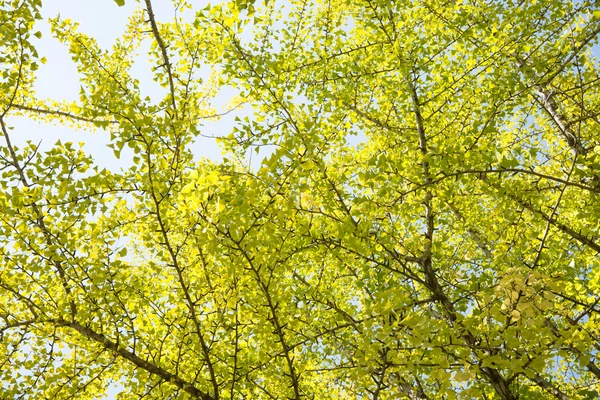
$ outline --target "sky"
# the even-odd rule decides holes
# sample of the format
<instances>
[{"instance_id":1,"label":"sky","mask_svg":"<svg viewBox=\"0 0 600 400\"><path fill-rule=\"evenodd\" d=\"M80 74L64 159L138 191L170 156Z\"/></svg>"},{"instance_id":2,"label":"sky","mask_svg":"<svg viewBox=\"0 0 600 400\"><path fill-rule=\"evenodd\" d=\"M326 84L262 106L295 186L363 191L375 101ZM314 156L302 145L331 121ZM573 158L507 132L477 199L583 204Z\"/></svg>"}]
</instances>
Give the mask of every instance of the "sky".
<instances>
[{"instance_id":1,"label":"sky","mask_svg":"<svg viewBox=\"0 0 600 400\"><path fill-rule=\"evenodd\" d=\"M125 6L120 7L112 0L47 0L43 2L42 15L45 19L58 15L79 22L81 31L95 38L101 48L110 48L115 40L122 34L129 16L140 5L135 0L126 0ZM99 167L114 170L127 166L127 148L123 149L123 155L119 161L107 146L110 136L107 131L99 130L94 132L78 131L68 127L35 122L25 118L11 117L7 123L15 128L11 138L15 144L22 145L27 139L37 143L41 141L41 150L47 150L58 140L84 143L84 152L93 154L96 163ZM47 57L47 63L39 67L35 88L38 98L50 98L56 100L77 101L79 97L79 86L77 70L65 46L52 37L48 23L44 20L39 23L37 27L42 33L42 38L33 42L41 55ZM147 46L140 49L140 57L132 69L133 77L139 80L143 97L147 95L154 99L160 99L164 94L164 89L152 81L151 67L144 53ZM216 136L228 134L234 126L234 118L248 112L243 109L225 116L218 122L205 122L201 132L206 136ZM221 153L214 139L199 136L191 149L197 158L206 157L216 161L221 159ZM170 21L174 15L174 9L170 0L152 0L153 8L158 21ZM217 106L223 107L235 93L231 90L224 90L217 98ZM119 391L119 386L115 385L104 399L113 399ZM594 49L594 54L600 54L598 44Z\"/></svg>"},{"instance_id":2,"label":"sky","mask_svg":"<svg viewBox=\"0 0 600 400\"><path fill-rule=\"evenodd\" d=\"M41 99L65 100L70 102L79 100L79 88L78 75L75 64L68 53L67 48L52 37L47 19L59 15L64 19L68 18L80 23L79 30L96 39L100 47L106 49L111 48L114 42L124 31L128 18L140 4L133 0L126 1L125 6L120 7L112 0L48 0L43 2L42 13L44 20L37 24L36 28L42 32L42 39L32 39L41 57L45 56L47 60L46 64L40 65L35 86L36 96ZM8 120L8 124L14 127L11 139L17 145L23 145L27 139L37 144L41 141L41 150L48 150L59 139L63 142L85 143L83 148L86 153L92 154L97 165L114 171L129 165L127 147L123 149L121 158L117 160L112 150L105 146L109 143L109 131L99 130L93 132L73 129L68 127L32 121L24 117L13 117ZM199 137L191 147L196 158L205 157L217 161L221 159L221 151L212 136L226 135L233 129L235 116L247 115L248 111L241 108L214 122L205 121L201 130L202 134L209 137ZM146 42L139 50L140 55L132 67L132 75L139 80L142 97L148 96L157 101L164 96L165 90L152 80L151 67L145 53L149 46ZM153 9L158 22L166 22L173 19L175 12L171 0L152 0ZM220 112L225 110L224 106L236 93L232 90L223 90L217 95L216 104Z\"/></svg>"},{"instance_id":3,"label":"sky","mask_svg":"<svg viewBox=\"0 0 600 400\"><path fill-rule=\"evenodd\" d=\"M80 23L79 30L96 39L100 47L106 49L111 48L114 42L124 31L128 18L139 5L135 0L126 0L125 6L120 7L112 0L45 0L41 12L44 19L35 26L43 34L41 39L32 38L40 56L45 56L47 60L46 64L40 64L35 87L37 97L41 99L65 100L70 102L79 100L79 82L75 63L71 59L66 47L52 37L47 20L60 14L60 18L67 18ZM109 142L110 136L109 132L104 130L89 131L73 129L69 127L32 121L24 117L12 117L7 120L9 126L15 127L11 132L11 139L15 145L22 146L28 139L37 144L41 140L41 151L49 150L59 139L63 142L85 143L83 148L85 152L94 156L95 163L100 167L115 171L128 166L128 147L124 148L120 159L116 159L112 150L106 146ZM144 52L149 48L148 43L139 50L140 56L132 68L132 75L139 80L142 97L149 96L154 100L159 100L164 96L165 90L152 80L151 66ZM247 111L240 109L223 117L219 122L203 122L202 134L208 136L216 136L228 134L233 129L235 116L247 115ZM221 152L214 139L199 136L191 148L196 158L205 157L217 161L221 159ZM169 22L175 16L171 0L152 0L153 9L158 22ZM217 105L222 108L235 93L231 90L225 90L216 97ZM102 400L114 399L121 386L114 384Z\"/></svg>"}]
</instances>

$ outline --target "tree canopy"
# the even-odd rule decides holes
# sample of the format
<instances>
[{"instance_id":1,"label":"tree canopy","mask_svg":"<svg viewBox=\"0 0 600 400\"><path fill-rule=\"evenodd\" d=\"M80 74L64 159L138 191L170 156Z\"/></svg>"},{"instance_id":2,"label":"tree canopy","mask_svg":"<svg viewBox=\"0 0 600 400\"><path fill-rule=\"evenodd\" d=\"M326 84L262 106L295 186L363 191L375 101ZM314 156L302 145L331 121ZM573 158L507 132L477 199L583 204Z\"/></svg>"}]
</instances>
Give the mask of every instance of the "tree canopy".
<instances>
[{"instance_id":1,"label":"tree canopy","mask_svg":"<svg viewBox=\"0 0 600 400\"><path fill-rule=\"evenodd\" d=\"M114 383L119 387L118 399L502 399L596 399L600 392L600 80L597 46L600 32L600 6L597 1L371 0L226 1L197 7L193 1L173 0L190 18L155 15L150 0L141 0L124 33L110 49L103 49L72 20L50 18L54 38L67 47L79 72L80 98L73 104L35 96L36 69L44 60L32 43L41 0L4 0L0 2L0 124L4 141L0 148L0 370L2 399L100 399ZM18 147L10 119L18 116L73 126L85 133L97 129L107 134L115 154L130 157L129 166L118 171L103 169L76 144L60 141L44 152L33 142ZM220 136L223 161L196 160L190 146L203 132L203 122L214 116L214 96L228 86L239 94L231 108L243 103L254 111ZM165 91L158 102L143 96L130 68L141 45L149 43L148 68ZM248 165L248 156L266 147L259 166ZM208 79L199 72L208 66L214 72Z\"/></svg>"}]
</instances>

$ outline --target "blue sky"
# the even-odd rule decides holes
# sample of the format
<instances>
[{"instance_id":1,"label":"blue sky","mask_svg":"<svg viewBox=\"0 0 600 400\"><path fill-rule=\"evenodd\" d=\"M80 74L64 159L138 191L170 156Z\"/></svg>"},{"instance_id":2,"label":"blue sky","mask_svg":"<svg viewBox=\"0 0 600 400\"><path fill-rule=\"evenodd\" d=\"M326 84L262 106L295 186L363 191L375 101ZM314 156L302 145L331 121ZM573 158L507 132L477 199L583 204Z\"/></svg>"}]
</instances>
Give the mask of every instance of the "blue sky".
<instances>
[{"instance_id":1,"label":"blue sky","mask_svg":"<svg viewBox=\"0 0 600 400\"><path fill-rule=\"evenodd\" d=\"M45 19L59 15L80 23L80 30L95 38L101 47L109 49L124 30L127 20L139 3L133 0L126 0L125 7L120 7L112 0L45 0L41 13ZM110 136L108 132L100 130L94 132L76 131L68 127L34 122L25 118L12 117L7 122L14 127L13 141L18 145L30 140L36 143L42 140L42 149L49 149L57 140L85 143L83 150L94 155L94 159L99 166L115 170L127 166L127 152L125 148L121 160L116 159L111 149L106 147ZM52 37L46 21L39 23L38 29L42 31L42 38L35 43L40 55L47 57L47 64L41 65L37 74L36 91L38 97L59 100L76 101L79 97L79 87L77 70L65 47ZM139 81L143 93L155 99L161 98L165 90L152 81L151 65L146 60L143 47L140 51L140 57L132 69L132 73ZM219 149L214 139L199 136L192 149L197 158L205 157L218 161L221 157ZM216 136L228 134L233 126L235 116L248 111L243 111L239 113L231 113L217 122L206 122L202 130L205 136ZM154 11L158 21L169 21L175 16L171 0L152 0ZM223 107L234 92L230 90L219 94L216 106ZM113 399L118 391L118 386L114 386L105 399ZM600 54L598 44L594 49L594 54ZM201 1L201 7L208 3Z\"/></svg>"},{"instance_id":2,"label":"blue sky","mask_svg":"<svg viewBox=\"0 0 600 400\"><path fill-rule=\"evenodd\" d=\"M33 39L40 56L46 56L47 62L39 68L35 87L37 98L44 99L79 101L79 85L77 69L65 46L52 37L47 20L60 14L60 18L67 18L80 23L79 30L96 39L101 48L109 49L124 30L128 18L140 4L133 0L127 0L125 7L120 7L112 0L45 0L41 11L44 19L35 27L42 32L42 39ZM41 151L49 150L56 141L79 143L83 142L86 153L93 155L97 165L114 171L129 166L127 148L123 149L121 158L117 160L110 148L106 147L110 138L109 132L102 130L93 131L77 130L64 126L35 122L23 117L13 117L8 118L8 125L14 127L11 139L17 146L21 146L28 140L37 143L41 141ZM164 96L164 89L152 80L151 66L145 54L149 46L147 42L140 50L140 56L132 68L132 74L139 80L143 95L158 100ZM204 122L203 135L216 136L228 134L233 127L235 116L248 112L241 109L224 117L218 122ZM221 153L214 139L198 137L192 149L196 158L205 157L214 160L221 160ZM154 12L158 21L170 21L175 15L171 0L152 0ZM235 93L231 90L225 90L216 97L217 102L216 106L222 108ZM119 390L119 385L113 385L104 399L114 399Z\"/></svg>"},{"instance_id":3,"label":"blue sky","mask_svg":"<svg viewBox=\"0 0 600 400\"><path fill-rule=\"evenodd\" d=\"M140 4L133 0L127 0L125 6L120 7L112 0L52 0L43 2L42 15L45 20L36 26L42 33L42 38L34 42L39 53L47 58L47 62L39 68L35 87L37 98L44 99L75 101L79 100L79 86L77 70L65 46L52 37L46 19L60 14L60 18L67 18L80 23L79 30L96 39L101 48L108 49L124 31L128 18ZM13 141L18 145L30 140L35 143L42 141L41 150L47 150L59 139L63 142L85 142L84 151L93 155L98 166L114 170L127 166L127 148L124 149L120 160L116 159L111 149L106 147L109 141L109 132L101 130L93 132L72 129L68 127L35 122L22 117L12 117L7 122L14 127ZM132 69L132 75L139 80L142 94L150 96L154 101L162 98L165 92L157 83L153 82L151 68L145 53L150 44L145 43L140 50L140 55ZM233 127L235 116L248 112L240 109L215 122L203 122L202 134L208 136L218 136L228 134ZM215 139L198 137L192 149L197 158L204 157L214 160L221 160L221 153ZM157 20L166 22L173 19L175 11L171 0L153 0L152 4ZM222 90L216 98L218 110L223 111L226 103L235 93L231 90Z\"/></svg>"}]
</instances>

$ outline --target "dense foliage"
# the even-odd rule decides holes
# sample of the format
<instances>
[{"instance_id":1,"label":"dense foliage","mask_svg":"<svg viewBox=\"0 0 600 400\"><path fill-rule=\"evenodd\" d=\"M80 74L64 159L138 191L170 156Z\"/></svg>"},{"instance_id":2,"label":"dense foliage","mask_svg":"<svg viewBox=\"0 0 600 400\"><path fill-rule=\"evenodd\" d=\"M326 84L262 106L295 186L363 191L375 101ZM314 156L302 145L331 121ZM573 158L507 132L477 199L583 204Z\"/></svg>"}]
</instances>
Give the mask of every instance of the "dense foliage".
<instances>
[{"instance_id":1,"label":"dense foliage","mask_svg":"<svg viewBox=\"0 0 600 400\"><path fill-rule=\"evenodd\" d=\"M373 0L229 1L195 10L192 18L158 22L149 0L142 0L123 35L110 50L102 49L70 20L50 19L54 36L67 47L79 70L80 100L71 104L36 97L33 88L37 64L45 61L31 44L41 0L2 0L0 4L0 121L4 142L0 148L0 252L0 398L101 399L110 385L118 383L121 398L276 399L595 399L600 393L600 82L599 59L593 54L600 32L600 8L596 1ZM58 142L49 152L40 152L35 144L17 147L10 139L28 132L10 131L13 116L71 125L85 131L104 129L116 154L129 147L131 167L118 172L98 168L92 156L71 143ZM202 131L202 122L214 113L211 99L224 87L234 87L254 113L220 138L225 160L195 162L190 146ZM154 78L165 90L160 103L141 96L139 82L128 72L142 43L151 43L149 55ZM247 165L248 154L264 147L272 149L257 168ZM211 79L201 79L199 69L208 65L215 71ZM182 0L176 0L179 10L192 8Z\"/></svg>"}]
</instances>

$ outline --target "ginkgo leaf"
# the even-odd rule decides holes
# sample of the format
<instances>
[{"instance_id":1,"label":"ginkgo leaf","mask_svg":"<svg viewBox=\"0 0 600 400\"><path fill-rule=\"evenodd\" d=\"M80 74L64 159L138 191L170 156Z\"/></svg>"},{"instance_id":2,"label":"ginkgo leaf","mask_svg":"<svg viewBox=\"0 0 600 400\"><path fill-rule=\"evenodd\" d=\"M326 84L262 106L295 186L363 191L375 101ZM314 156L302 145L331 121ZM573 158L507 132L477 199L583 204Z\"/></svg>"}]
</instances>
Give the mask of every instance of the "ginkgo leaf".
<instances>
[{"instance_id":1,"label":"ginkgo leaf","mask_svg":"<svg viewBox=\"0 0 600 400\"><path fill-rule=\"evenodd\" d=\"M61 75L61 83L80 87L75 99L36 93L56 63L41 56L54 57L34 27L45 16L39 0L4 1L0 18L0 133L0 366L3 397L65 399L133 398L250 399L513 399L590 398L600 392L598 360L600 269L599 137L600 85L596 47L598 11L595 2L538 0L526 2L440 1L225 1L214 4L175 0L171 16L150 0L139 3L110 46L101 45L83 24L59 16L48 20L54 37L69 53L78 73ZM34 122L44 137L60 136L40 144L25 122ZM222 156L201 157L216 139ZM68 135L52 126L74 128L78 144Z\"/></svg>"}]
</instances>

